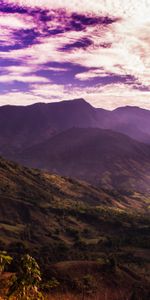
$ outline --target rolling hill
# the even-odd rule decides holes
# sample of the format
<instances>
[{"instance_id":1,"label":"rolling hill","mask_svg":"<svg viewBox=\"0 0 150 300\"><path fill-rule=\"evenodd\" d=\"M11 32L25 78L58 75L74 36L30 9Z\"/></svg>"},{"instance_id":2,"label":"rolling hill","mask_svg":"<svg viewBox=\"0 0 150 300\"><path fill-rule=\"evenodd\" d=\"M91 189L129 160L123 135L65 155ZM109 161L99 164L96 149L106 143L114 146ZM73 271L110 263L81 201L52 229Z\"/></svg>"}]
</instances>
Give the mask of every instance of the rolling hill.
<instances>
[{"instance_id":1,"label":"rolling hill","mask_svg":"<svg viewBox=\"0 0 150 300\"><path fill-rule=\"evenodd\" d=\"M36 145L25 150L19 155L14 156L14 159L25 165L43 169L62 175L68 176L88 181L94 185L110 190L114 189L126 193L136 191L149 194L150 190L150 146L136 141L125 135L108 130L92 128L72 128L57 135L38 145Z\"/></svg>"},{"instance_id":2,"label":"rolling hill","mask_svg":"<svg viewBox=\"0 0 150 300\"><path fill-rule=\"evenodd\" d=\"M64 227L61 234L62 238L66 240L68 235L68 243L70 234L67 230L68 226L78 227L77 223L76 216L72 216L71 211L74 213L83 209L101 206L125 207L118 196L118 201L112 196L101 190L94 188L86 183L42 172L38 170L30 169L23 167L12 162L7 161L0 157L0 215L1 241L6 243L19 240L26 241L30 244L35 243L35 244L40 243L45 239L46 243L57 239L58 232L61 231L61 226ZM69 212L70 210L70 216L68 215L64 223L65 210ZM29 237L30 234L32 238Z\"/></svg>"}]
</instances>

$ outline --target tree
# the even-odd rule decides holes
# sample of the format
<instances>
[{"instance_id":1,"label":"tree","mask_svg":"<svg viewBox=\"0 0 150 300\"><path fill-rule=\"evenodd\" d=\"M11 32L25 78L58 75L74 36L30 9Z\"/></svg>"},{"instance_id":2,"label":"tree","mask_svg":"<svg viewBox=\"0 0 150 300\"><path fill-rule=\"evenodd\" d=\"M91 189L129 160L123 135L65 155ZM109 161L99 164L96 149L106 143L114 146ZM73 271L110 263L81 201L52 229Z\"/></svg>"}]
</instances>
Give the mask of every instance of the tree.
<instances>
[{"instance_id":1,"label":"tree","mask_svg":"<svg viewBox=\"0 0 150 300\"><path fill-rule=\"evenodd\" d=\"M41 280L41 274L40 269L38 264L34 258L27 254L23 256L20 262L19 270L14 277L8 293L8 299L12 299L25 300L36 300L43 299L42 295L39 291L39 287Z\"/></svg>"},{"instance_id":2,"label":"tree","mask_svg":"<svg viewBox=\"0 0 150 300\"><path fill-rule=\"evenodd\" d=\"M0 275L4 270L6 265L11 263L12 261L12 257L8 255L6 251L0 251Z\"/></svg>"}]
</instances>

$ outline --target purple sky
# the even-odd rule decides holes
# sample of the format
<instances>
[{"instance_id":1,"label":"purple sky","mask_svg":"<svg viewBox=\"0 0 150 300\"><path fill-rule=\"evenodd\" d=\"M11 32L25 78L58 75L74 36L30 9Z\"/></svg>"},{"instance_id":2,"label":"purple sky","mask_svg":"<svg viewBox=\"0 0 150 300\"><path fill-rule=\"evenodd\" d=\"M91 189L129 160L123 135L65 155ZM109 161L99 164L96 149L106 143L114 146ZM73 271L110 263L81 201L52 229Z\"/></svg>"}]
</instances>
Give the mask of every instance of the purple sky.
<instances>
[{"instance_id":1,"label":"purple sky","mask_svg":"<svg viewBox=\"0 0 150 300\"><path fill-rule=\"evenodd\" d=\"M83 98L96 107L101 107L112 109L118 106L129 105L135 105L150 109L150 1L144 0L103 0L99 1L95 0L56 0L1 0L0 13L0 105L9 104L25 105L37 102L50 102L76 98Z\"/></svg>"}]
</instances>

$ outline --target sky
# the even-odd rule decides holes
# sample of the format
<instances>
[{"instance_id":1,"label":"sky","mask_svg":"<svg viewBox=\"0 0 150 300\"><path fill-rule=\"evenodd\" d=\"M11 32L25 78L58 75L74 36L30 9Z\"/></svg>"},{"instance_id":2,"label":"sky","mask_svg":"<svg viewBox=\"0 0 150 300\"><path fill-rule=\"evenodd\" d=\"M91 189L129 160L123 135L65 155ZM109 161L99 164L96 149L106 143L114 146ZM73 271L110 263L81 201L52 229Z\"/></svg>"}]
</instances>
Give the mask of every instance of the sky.
<instances>
[{"instance_id":1,"label":"sky","mask_svg":"<svg viewBox=\"0 0 150 300\"><path fill-rule=\"evenodd\" d=\"M10 104L15 105L29 105L36 102L54 102L78 98L83 98L94 106L113 109L119 106L132 105L150 109L150 0L33 0L0 0L0 105Z\"/></svg>"}]
</instances>

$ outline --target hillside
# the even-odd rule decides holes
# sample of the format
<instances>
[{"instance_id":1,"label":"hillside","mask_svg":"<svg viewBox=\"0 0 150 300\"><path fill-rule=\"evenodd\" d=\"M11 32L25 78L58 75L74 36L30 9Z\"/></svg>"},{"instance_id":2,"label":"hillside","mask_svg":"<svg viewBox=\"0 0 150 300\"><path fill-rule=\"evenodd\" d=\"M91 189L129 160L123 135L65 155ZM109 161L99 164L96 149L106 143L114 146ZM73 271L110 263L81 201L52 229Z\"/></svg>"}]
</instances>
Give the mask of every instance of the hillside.
<instances>
[{"instance_id":1,"label":"hillside","mask_svg":"<svg viewBox=\"0 0 150 300\"><path fill-rule=\"evenodd\" d=\"M58 263L51 266L51 276L56 276L60 282L63 282L63 291L68 290L72 293L66 293L56 294L53 300L59 299L59 297L63 300L79 300L83 299L90 300L102 300L107 299L111 300L138 299L145 300L149 299L150 293L149 285L149 281L136 273L132 271L127 267L123 267L121 264L115 267L108 263L98 260L100 261L73 261L67 262L67 261ZM132 298L133 296L137 298Z\"/></svg>"},{"instance_id":2,"label":"hillside","mask_svg":"<svg viewBox=\"0 0 150 300\"><path fill-rule=\"evenodd\" d=\"M83 182L44 173L38 170L29 169L7 161L1 158L0 163L0 227L1 231L0 244L0 248L8 250L13 255L27 251L36 257L40 261L42 268L46 268L50 263L65 260L90 260L101 258L106 259L108 254L114 253L119 263L123 264L130 263L136 270L138 258L142 255L141 261L143 268L149 262L147 254L150 245L149 236L149 226L148 199L144 201L140 195L136 195L131 198L122 196L117 193L113 195L107 193L102 190L98 190ZM146 276L149 276L146 270L142 269ZM146 210L142 210L145 206Z\"/></svg>"},{"instance_id":3,"label":"hillside","mask_svg":"<svg viewBox=\"0 0 150 300\"><path fill-rule=\"evenodd\" d=\"M57 135L41 144L32 147L25 150L19 155L14 155L14 159L25 165L48 170L55 173L85 180L95 185L109 190L116 189L126 193L136 191L149 194L150 190L150 146L145 144L140 143L122 134L107 130L92 128L72 128Z\"/></svg>"}]
</instances>

